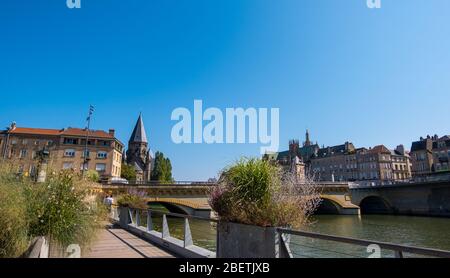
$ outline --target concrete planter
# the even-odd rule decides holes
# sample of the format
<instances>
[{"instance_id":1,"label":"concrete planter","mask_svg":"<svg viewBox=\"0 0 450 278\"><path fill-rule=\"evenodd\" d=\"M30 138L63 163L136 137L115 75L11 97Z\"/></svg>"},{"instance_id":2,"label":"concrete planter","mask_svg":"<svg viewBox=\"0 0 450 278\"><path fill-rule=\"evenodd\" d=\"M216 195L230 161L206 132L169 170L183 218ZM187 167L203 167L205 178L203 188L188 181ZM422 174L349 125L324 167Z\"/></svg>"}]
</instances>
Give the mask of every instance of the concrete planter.
<instances>
[{"instance_id":1,"label":"concrete planter","mask_svg":"<svg viewBox=\"0 0 450 278\"><path fill-rule=\"evenodd\" d=\"M281 238L275 227L263 227L226 222L219 222L217 228L217 258L280 258L290 256L285 251L280 241Z\"/></svg>"},{"instance_id":2,"label":"concrete planter","mask_svg":"<svg viewBox=\"0 0 450 278\"><path fill-rule=\"evenodd\" d=\"M129 208L127 207L119 207L118 211L119 213L119 224L121 227L122 228L126 229L128 226L128 224L132 223L130 216Z\"/></svg>"}]
</instances>

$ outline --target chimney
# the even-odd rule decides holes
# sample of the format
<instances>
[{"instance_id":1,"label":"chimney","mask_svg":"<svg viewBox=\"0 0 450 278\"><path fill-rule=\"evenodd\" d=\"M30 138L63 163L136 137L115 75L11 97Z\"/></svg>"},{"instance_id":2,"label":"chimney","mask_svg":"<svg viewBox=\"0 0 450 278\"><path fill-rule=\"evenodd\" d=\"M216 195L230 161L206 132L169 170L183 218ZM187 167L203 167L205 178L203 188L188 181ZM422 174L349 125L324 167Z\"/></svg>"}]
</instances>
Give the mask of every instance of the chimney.
<instances>
[{"instance_id":1,"label":"chimney","mask_svg":"<svg viewBox=\"0 0 450 278\"><path fill-rule=\"evenodd\" d=\"M404 155L405 155L405 150L404 145L400 144L402 145L398 145L396 148L396 150L399 154Z\"/></svg>"},{"instance_id":2,"label":"chimney","mask_svg":"<svg viewBox=\"0 0 450 278\"><path fill-rule=\"evenodd\" d=\"M114 137L115 135L115 130L113 129L109 129L109 134Z\"/></svg>"}]
</instances>

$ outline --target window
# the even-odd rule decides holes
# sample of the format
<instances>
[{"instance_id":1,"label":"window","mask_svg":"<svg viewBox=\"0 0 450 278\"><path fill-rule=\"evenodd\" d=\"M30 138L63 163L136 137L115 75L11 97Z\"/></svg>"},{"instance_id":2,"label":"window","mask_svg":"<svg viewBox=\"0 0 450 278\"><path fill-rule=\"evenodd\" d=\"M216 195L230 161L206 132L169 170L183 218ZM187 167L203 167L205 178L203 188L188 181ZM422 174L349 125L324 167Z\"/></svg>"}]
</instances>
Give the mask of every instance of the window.
<instances>
[{"instance_id":1,"label":"window","mask_svg":"<svg viewBox=\"0 0 450 278\"><path fill-rule=\"evenodd\" d=\"M27 150L26 149L22 149L19 154L19 158L25 158L27 155Z\"/></svg>"},{"instance_id":2,"label":"window","mask_svg":"<svg viewBox=\"0 0 450 278\"><path fill-rule=\"evenodd\" d=\"M64 151L64 156L67 157L75 157L75 153L77 152L73 149L68 149Z\"/></svg>"},{"instance_id":3,"label":"window","mask_svg":"<svg viewBox=\"0 0 450 278\"><path fill-rule=\"evenodd\" d=\"M28 144L28 140L27 139L23 139L22 142L23 145L27 145Z\"/></svg>"},{"instance_id":4,"label":"window","mask_svg":"<svg viewBox=\"0 0 450 278\"><path fill-rule=\"evenodd\" d=\"M63 165L63 169L65 170L69 169L73 169L73 163L71 162L64 162Z\"/></svg>"},{"instance_id":5,"label":"window","mask_svg":"<svg viewBox=\"0 0 450 278\"><path fill-rule=\"evenodd\" d=\"M106 164L102 163L98 163L97 165L96 163L96 171L100 172L104 172L106 169Z\"/></svg>"},{"instance_id":6,"label":"window","mask_svg":"<svg viewBox=\"0 0 450 278\"><path fill-rule=\"evenodd\" d=\"M97 154L97 158L102 159L106 159L107 157L107 152L98 152Z\"/></svg>"},{"instance_id":7,"label":"window","mask_svg":"<svg viewBox=\"0 0 450 278\"><path fill-rule=\"evenodd\" d=\"M103 146L110 146L110 142L109 141L105 141L101 140L103 141L98 141L98 145Z\"/></svg>"},{"instance_id":8,"label":"window","mask_svg":"<svg viewBox=\"0 0 450 278\"><path fill-rule=\"evenodd\" d=\"M82 156L83 157L85 157L85 153L87 153L87 157L90 157L90 152L88 149L87 151L83 151Z\"/></svg>"},{"instance_id":9,"label":"window","mask_svg":"<svg viewBox=\"0 0 450 278\"><path fill-rule=\"evenodd\" d=\"M75 145L78 144L78 139L70 138L64 138L64 142L62 143L67 144L71 144Z\"/></svg>"}]
</instances>

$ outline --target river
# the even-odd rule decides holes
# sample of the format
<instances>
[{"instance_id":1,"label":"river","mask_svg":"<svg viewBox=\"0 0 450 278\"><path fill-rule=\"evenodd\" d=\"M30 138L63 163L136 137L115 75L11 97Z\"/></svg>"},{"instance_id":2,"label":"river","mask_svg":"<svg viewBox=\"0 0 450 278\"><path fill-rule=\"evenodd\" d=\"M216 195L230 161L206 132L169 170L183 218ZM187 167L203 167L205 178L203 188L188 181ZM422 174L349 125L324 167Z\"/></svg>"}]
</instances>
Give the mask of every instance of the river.
<instances>
[{"instance_id":1,"label":"river","mask_svg":"<svg viewBox=\"0 0 450 278\"><path fill-rule=\"evenodd\" d=\"M444 218L382 215L364 215L360 216L352 215L315 215L312 219L312 224L303 230L333 235L393 243L419 247L425 247L446 250L450 250L450 219ZM292 236L290 247L295 257L367 257L372 254L364 247L360 247L348 244L337 243L321 240ZM190 226L194 244L205 248L214 251L216 240L216 227L213 223L197 220L190 220ZM168 218L170 235L183 240L183 220L178 218ZM153 221L156 230L161 231L161 217L156 217ZM386 250L381 250L381 257L394 257L393 252ZM404 256L414 256L406 254Z\"/></svg>"}]
</instances>

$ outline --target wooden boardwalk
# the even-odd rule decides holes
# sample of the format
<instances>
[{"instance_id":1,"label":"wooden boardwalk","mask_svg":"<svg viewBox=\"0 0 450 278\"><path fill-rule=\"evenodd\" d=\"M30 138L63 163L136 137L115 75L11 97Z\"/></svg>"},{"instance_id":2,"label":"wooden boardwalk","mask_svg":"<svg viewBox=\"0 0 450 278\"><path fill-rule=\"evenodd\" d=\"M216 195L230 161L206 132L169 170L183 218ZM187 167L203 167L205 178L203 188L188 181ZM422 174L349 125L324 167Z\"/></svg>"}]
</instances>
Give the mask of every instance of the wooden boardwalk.
<instances>
[{"instance_id":1,"label":"wooden boardwalk","mask_svg":"<svg viewBox=\"0 0 450 278\"><path fill-rule=\"evenodd\" d=\"M141 239L130 233L122 229L110 226L106 226L105 229L100 230L96 240L94 242L82 255L83 258L173 258L174 256L154 245L146 241Z\"/></svg>"}]
</instances>

